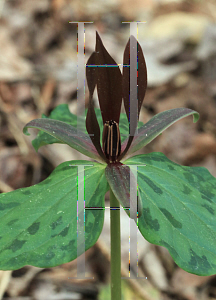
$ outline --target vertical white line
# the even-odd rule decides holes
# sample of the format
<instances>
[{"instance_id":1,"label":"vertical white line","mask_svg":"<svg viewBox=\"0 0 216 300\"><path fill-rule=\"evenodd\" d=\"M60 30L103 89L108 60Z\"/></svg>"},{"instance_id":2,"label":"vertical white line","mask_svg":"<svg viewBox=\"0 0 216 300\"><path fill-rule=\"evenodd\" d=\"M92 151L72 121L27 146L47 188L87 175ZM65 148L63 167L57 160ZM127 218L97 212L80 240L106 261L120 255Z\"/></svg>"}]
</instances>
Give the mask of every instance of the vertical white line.
<instances>
[{"instance_id":1,"label":"vertical white line","mask_svg":"<svg viewBox=\"0 0 216 300\"><path fill-rule=\"evenodd\" d=\"M84 196L84 166L82 165L78 165L78 196L77 217L77 276L80 280L81 279L85 278L85 241L84 212L85 207Z\"/></svg>"},{"instance_id":2,"label":"vertical white line","mask_svg":"<svg viewBox=\"0 0 216 300\"><path fill-rule=\"evenodd\" d=\"M137 218L137 167L136 166L136 171L134 174L132 171L130 165L130 179L133 175L135 177L135 181L131 180L130 181L130 228L130 278L135 278L134 274L131 270L136 270L136 273L138 273L137 253L137 226L136 222L133 221L138 219Z\"/></svg>"},{"instance_id":3,"label":"vertical white line","mask_svg":"<svg viewBox=\"0 0 216 300\"><path fill-rule=\"evenodd\" d=\"M84 87L85 83L85 68L84 41L85 35L84 22L79 22L78 27L78 45L77 54L78 58L77 73L77 84L78 82L77 89L77 130L82 131L84 131L85 125L85 124L78 122L79 116L80 115L84 115L85 109L85 91Z\"/></svg>"},{"instance_id":4,"label":"vertical white line","mask_svg":"<svg viewBox=\"0 0 216 300\"><path fill-rule=\"evenodd\" d=\"M137 130L138 110L137 87L137 41L134 39L130 39L130 135L132 134L131 133L135 132L135 136L137 134ZM130 25L130 36L133 35L137 40L137 22L131 22Z\"/></svg>"},{"instance_id":5,"label":"vertical white line","mask_svg":"<svg viewBox=\"0 0 216 300\"><path fill-rule=\"evenodd\" d=\"M85 227L85 180L84 171L85 173L84 167L87 166L94 166L92 165L70 165L78 167L78 183L77 187L78 191L77 212L77 277L75 278L81 279L85 279Z\"/></svg>"},{"instance_id":6,"label":"vertical white line","mask_svg":"<svg viewBox=\"0 0 216 300\"><path fill-rule=\"evenodd\" d=\"M77 130L82 131L84 131L85 127L85 121L79 122L79 115L80 115L84 114L85 108L85 52L85 26L84 28L85 23L94 23L92 22L80 22L72 21L71 23L77 24L77 31L78 35L77 40Z\"/></svg>"},{"instance_id":7,"label":"vertical white line","mask_svg":"<svg viewBox=\"0 0 216 300\"><path fill-rule=\"evenodd\" d=\"M129 23L130 25L130 36L133 35L136 39L137 40L131 39L130 40L130 134L131 136L131 132L135 132L135 136L138 132L137 126L138 118L138 97L137 92L138 88L137 85L138 57L137 52L137 48L138 32L138 24L141 23L145 23L147 22L134 21L132 22L121 22L124 23ZM135 128L136 125L136 130Z\"/></svg>"},{"instance_id":8,"label":"vertical white line","mask_svg":"<svg viewBox=\"0 0 216 300\"><path fill-rule=\"evenodd\" d=\"M131 279L144 278L146 277L138 277L138 247L137 249L138 243L137 235L138 231L138 222L136 222L137 218L137 180L138 176L137 174L138 170L138 166L147 166L145 165L126 165L131 168L130 169L130 178L133 176L134 178L133 182L131 179L130 180L130 224L129 245L129 253L130 267L129 278ZM136 270L136 275L132 272ZM122 277L122 279L125 279L129 277L127 277ZM132 171L132 168L135 169L135 172Z\"/></svg>"}]
</instances>

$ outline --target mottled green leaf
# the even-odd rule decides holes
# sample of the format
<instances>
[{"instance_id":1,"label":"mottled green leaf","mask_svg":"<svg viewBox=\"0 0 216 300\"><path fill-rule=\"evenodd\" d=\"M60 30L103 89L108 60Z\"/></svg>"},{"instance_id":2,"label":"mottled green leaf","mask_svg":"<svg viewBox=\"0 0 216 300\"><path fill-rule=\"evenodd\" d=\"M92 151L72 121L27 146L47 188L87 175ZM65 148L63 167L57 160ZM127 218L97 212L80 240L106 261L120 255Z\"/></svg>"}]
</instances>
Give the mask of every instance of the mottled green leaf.
<instances>
[{"instance_id":1,"label":"mottled green leaf","mask_svg":"<svg viewBox=\"0 0 216 300\"><path fill-rule=\"evenodd\" d=\"M77 200L78 194L77 175L78 173L77 168L71 165L79 165L90 164L93 166L85 166L85 207L95 207L103 209L92 209L85 210L85 248L86 250L95 244L101 232L103 226L104 212L104 196L108 188L108 185L104 173L105 166L98 163L83 161L71 161L60 164L47 179L40 183L31 187L21 189L8 193L0 194L0 270L11 270L20 268L26 265L31 265L39 267L53 267L71 261L77 257ZM79 187L83 188L82 181Z\"/></svg>"},{"instance_id":2,"label":"mottled green leaf","mask_svg":"<svg viewBox=\"0 0 216 300\"><path fill-rule=\"evenodd\" d=\"M138 166L138 183L143 209L142 215L138 220L140 232L149 242L166 247L168 249L174 260L180 267L188 272L200 275L211 275L216 273L216 180L204 167L189 167L181 166L169 160L161 153L151 153L151 154L135 156L125 161L125 164L133 164Z\"/></svg>"}]
</instances>

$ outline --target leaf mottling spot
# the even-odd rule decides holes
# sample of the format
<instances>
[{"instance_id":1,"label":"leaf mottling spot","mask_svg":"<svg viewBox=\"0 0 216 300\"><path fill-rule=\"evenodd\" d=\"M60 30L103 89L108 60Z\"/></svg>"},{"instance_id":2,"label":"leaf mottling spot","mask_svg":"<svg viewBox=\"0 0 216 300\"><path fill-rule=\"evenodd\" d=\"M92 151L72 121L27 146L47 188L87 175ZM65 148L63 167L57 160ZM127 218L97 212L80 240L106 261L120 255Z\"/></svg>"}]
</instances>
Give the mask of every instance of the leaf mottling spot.
<instances>
[{"instance_id":1,"label":"leaf mottling spot","mask_svg":"<svg viewBox=\"0 0 216 300\"><path fill-rule=\"evenodd\" d=\"M171 165L169 163L168 168L172 171L174 171L176 169Z\"/></svg>"},{"instance_id":2,"label":"leaf mottling spot","mask_svg":"<svg viewBox=\"0 0 216 300\"><path fill-rule=\"evenodd\" d=\"M60 236L64 237L67 236L69 229L69 227L66 227L60 234Z\"/></svg>"},{"instance_id":3,"label":"leaf mottling spot","mask_svg":"<svg viewBox=\"0 0 216 300\"><path fill-rule=\"evenodd\" d=\"M168 249L168 250L173 257L178 257L178 254L175 249L166 242L164 240L160 240L159 243L159 245L164 247Z\"/></svg>"},{"instance_id":4,"label":"leaf mottling spot","mask_svg":"<svg viewBox=\"0 0 216 300\"><path fill-rule=\"evenodd\" d=\"M14 252L15 252L20 249L22 248L22 247L26 242L26 240L21 240L15 239L12 243L8 248L9 249L10 249Z\"/></svg>"},{"instance_id":5,"label":"leaf mottling spot","mask_svg":"<svg viewBox=\"0 0 216 300\"><path fill-rule=\"evenodd\" d=\"M183 174L186 179L189 183L194 184L194 179L192 174L188 172L184 172Z\"/></svg>"},{"instance_id":6,"label":"leaf mottling spot","mask_svg":"<svg viewBox=\"0 0 216 300\"><path fill-rule=\"evenodd\" d=\"M182 192L187 195L188 195L193 192L191 190L188 186L184 185L183 188Z\"/></svg>"},{"instance_id":7,"label":"leaf mottling spot","mask_svg":"<svg viewBox=\"0 0 216 300\"><path fill-rule=\"evenodd\" d=\"M176 228L182 228L182 223L176 220L170 212L163 208L159 208L161 211L166 217L172 225Z\"/></svg>"},{"instance_id":8,"label":"leaf mottling spot","mask_svg":"<svg viewBox=\"0 0 216 300\"><path fill-rule=\"evenodd\" d=\"M62 224L63 223L62 218L62 216L59 217L59 218L50 225L53 230L58 226Z\"/></svg>"},{"instance_id":9,"label":"leaf mottling spot","mask_svg":"<svg viewBox=\"0 0 216 300\"><path fill-rule=\"evenodd\" d=\"M66 167L62 167L61 170L62 171L66 171L69 170L67 169L71 167L68 166L64 166Z\"/></svg>"},{"instance_id":10,"label":"leaf mottling spot","mask_svg":"<svg viewBox=\"0 0 216 300\"><path fill-rule=\"evenodd\" d=\"M150 209L149 208L145 208L143 211L143 217L145 221L147 226L151 229L157 231L159 231L160 227L158 220L156 219L153 220L153 219L150 213Z\"/></svg>"},{"instance_id":11,"label":"leaf mottling spot","mask_svg":"<svg viewBox=\"0 0 216 300\"><path fill-rule=\"evenodd\" d=\"M56 233L52 235L51 234L51 238L53 238L59 235Z\"/></svg>"},{"instance_id":12,"label":"leaf mottling spot","mask_svg":"<svg viewBox=\"0 0 216 300\"><path fill-rule=\"evenodd\" d=\"M37 233L36 232L39 230L40 224L40 222L36 222L34 223L27 229L29 233L29 234L33 235Z\"/></svg>"},{"instance_id":13,"label":"leaf mottling spot","mask_svg":"<svg viewBox=\"0 0 216 300\"><path fill-rule=\"evenodd\" d=\"M30 195L32 193L30 192L31 191L26 190L22 191L22 194L26 195Z\"/></svg>"},{"instance_id":14,"label":"leaf mottling spot","mask_svg":"<svg viewBox=\"0 0 216 300\"><path fill-rule=\"evenodd\" d=\"M146 176L140 173L139 176L140 177L146 182L144 183L147 183L152 190L156 193L160 195L163 194L163 191L150 179Z\"/></svg>"},{"instance_id":15,"label":"leaf mottling spot","mask_svg":"<svg viewBox=\"0 0 216 300\"><path fill-rule=\"evenodd\" d=\"M203 175L202 177L199 173L192 171L193 169L191 171L194 176L196 177L199 182L205 182L205 178L204 180Z\"/></svg>"},{"instance_id":16,"label":"leaf mottling spot","mask_svg":"<svg viewBox=\"0 0 216 300\"><path fill-rule=\"evenodd\" d=\"M63 246L62 245L60 249L63 251L67 251L65 252L69 251L72 251L73 247L74 249L75 240L71 240L69 243L69 244Z\"/></svg>"},{"instance_id":17,"label":"leaf mottling spot","mask_svg":"<svg viewBox=\"0 0 216 300\"><path fill-rule=\"evenodd\" d=\"M206 196L202 194L201 197L203 199L208 201L208 202L212 203L213 201Z\"/></svg>"},{"instance_id":18,"label":"leaf mottling spot","mask_svg":"<svg viewBox=\"0 0 216 300\"><path fill-rule=\"evenodd\" d=\"M6 224L9 226L12 226L13 224L19 220L20 219L14 219L10 221Z\"/></svg>"},{"instance_id":19,"label":"leaf mottling spot","mask_svg":"<svg viewBox=\"0 0 216 300\"><path fill-rule=\"evenodd\" d=\"M214 211L214 209L208 205L207 204L203 204L202 207L205 207L203 208L207 209L208 212L213 215L215 214Z\"/></svg>"},{"instance_id":20,"label":"leaf mottling spot","mask_svg":"<svg viewBox=\"0 0 216 300\"><path fill-rule=\"evenodd\" d=\"M58 245L54 243L55 244L50 245L47 249L47 253L49 253L53 251L54 250L55 251L58 247Z\"/></svg>"},{"instance_id":21,"label":"leaf mottling spot","mask_svg":"<svg viewBox=\"0 0 216 300\"><path fill-rule=\"evenodd\" d=\"M204 195L201 197L207 200L211 203L212 203L212 199L211 201L212 197L214 200L215 194L210 191L212 190L207 188L209 187L206 188L205 186L205 189L203 188L199 191Z\"/></svg>"},{"instance_id":22,"label":"leaf mottling spot","mask_svg":"<svg viewBox=\"0 0 216 300\"><path fill-rule=\"evenodd\" d=\"M20 205L19 204L18 202L11 202L9 203L0 203L0 210L11 209Z\"/></svg>"},{"instance_id":23,"label":"leaf mottling spot","mask_svg":"<svg viewBox=\"0 0 216 300\"><path fill-rule=\"evenodd\" d=\"M191 258L189 262L189 265L195 269L199 269L199 272L207 273L209 269L213 268L212 267L209 263L205 255L202 255L202 257L199 256L191 249L190 248Z\"/></svg>"},{"instance_id":24,"label":"leaf mottling spot","mask_svg":"<svg viewBox=\"0 0 216 300\"><path fill-rule=\"evenodd\" d=\"M85 233L87 233L87 234L92 232L92 228L94 224L94 223L89 221L88 219L86 223L87 225L85 228Z\"/></svg>"}]
</instances>

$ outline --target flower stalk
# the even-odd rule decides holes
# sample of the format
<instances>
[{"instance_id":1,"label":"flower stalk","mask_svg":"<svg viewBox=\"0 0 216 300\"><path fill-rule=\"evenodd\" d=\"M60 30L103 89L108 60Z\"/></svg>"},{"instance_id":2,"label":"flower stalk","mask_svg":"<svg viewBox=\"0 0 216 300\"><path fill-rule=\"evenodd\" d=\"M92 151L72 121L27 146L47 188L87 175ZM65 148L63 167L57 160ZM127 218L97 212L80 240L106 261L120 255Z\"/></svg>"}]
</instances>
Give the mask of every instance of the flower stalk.
<instances>
[{"instance_id":1,"label":"flower stalk","mask_svg":"<svg viewBox=\"0 0 216 300\"><path fill-rule=\"evenodd\" d=\"M114 300L120 300L121 298L121 243L120 222L120 206L118 201L113 193L111 189L110 190L110 224L111 246L111 299Z\"/></svg>"}]
</instances>

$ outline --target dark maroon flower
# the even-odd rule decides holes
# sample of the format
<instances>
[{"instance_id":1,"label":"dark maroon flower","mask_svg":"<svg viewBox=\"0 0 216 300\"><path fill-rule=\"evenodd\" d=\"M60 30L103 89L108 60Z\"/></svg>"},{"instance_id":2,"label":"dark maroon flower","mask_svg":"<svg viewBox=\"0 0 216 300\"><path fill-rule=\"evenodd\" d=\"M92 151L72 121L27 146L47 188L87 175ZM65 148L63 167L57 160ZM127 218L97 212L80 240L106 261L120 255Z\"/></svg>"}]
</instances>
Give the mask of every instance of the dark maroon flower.
<instances>
[{"instance_id":1,"label":"dark maroon flower","mask_svg":"<svg viewBox=\"0 0 216 300\"><path fill-rule=\"evenodd\" d=\"M123 76L119 68L119 67L107 51L104 46L98 33L96 33L96 46L95 50L90 57L87 63L86 74L89 91L90 95L89 100L89 106L86 119L86 128L94 145L102 159L109 164L118 163L126 154L133 140L142 104L145 94L147 83L147 73L145 61L142 50L139 44L133 36L131 36L125 48L123 63ZM137 75L137 99L133 103L130 94L130 42L137 47L137 72L134 74ZM130 135L126 142L121 147L121 139L119 127L119 122L122 100L123 101L129 124L131 123L133 116L133 128L130 128ZM104 126L102 138L102 146L100 143L100 130L94 109L92 99L95 87L97 88L98 97ZM138 115L130 116L130 107L133 105L137 106Z\"/></svg>"},{"instance_id":2,"label":"dark maroon flower","mask_svg":"<svg viewBox=\"0 0 216 300\"><path fill-rule=\"evenodd\" d=\"M131 172L129 167L119 162L124 158L133 140L139 116L147 85L147 73L145 61L141 47L134 37L131 36L125 48L123 62L123 76L118 65L106 50L98 33L96 33L96 46L95 50L90 57L87 63L86 74L89 91L89 106L86 119L86 128L92 141L100 156L108 165L105 171L106 177L116 197L125 208L133 208L137 210L137 199L131 200L130 193L130 187L133 186L136 190L136 184L135 179ZM135 73L136 86L138 86L137 93L137 98L134 103L130 96L130 43L137 48L137 69ZM130 136L121 146L121 139L119 127L119 123L122 100L123 101L129 124L131 123L133 116L133 128L130 128ZM93 104L93 94L96 86L103 122L102 147L100 143L100 130ZM137 108L137 115L130 115L130 108L134 104ZM141 205L138 198L138 207L139 217L141 214Z\"/></svg>"}]
</instances>

